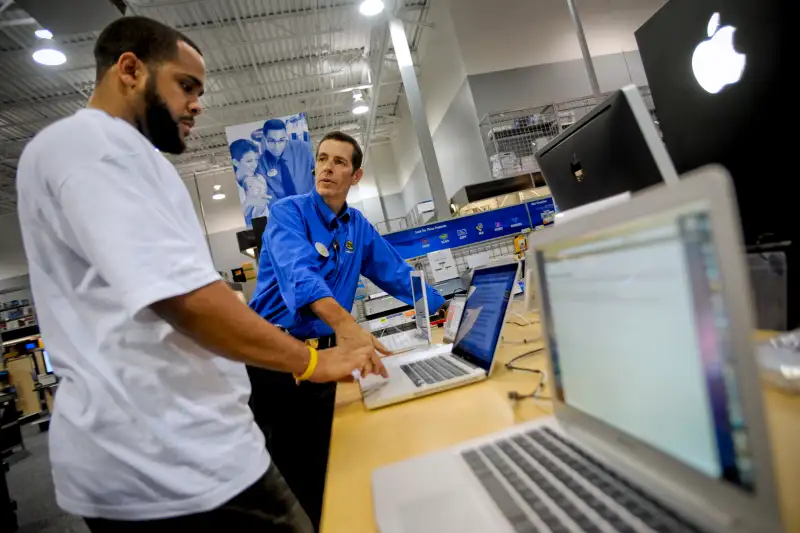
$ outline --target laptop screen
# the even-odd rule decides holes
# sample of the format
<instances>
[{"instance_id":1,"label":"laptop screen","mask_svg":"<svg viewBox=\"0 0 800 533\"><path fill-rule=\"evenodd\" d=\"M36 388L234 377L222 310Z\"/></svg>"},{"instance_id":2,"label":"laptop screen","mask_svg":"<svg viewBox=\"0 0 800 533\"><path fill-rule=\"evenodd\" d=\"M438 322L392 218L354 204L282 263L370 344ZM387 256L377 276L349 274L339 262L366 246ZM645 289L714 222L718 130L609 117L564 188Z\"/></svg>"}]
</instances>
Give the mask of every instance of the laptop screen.
<instances>
[{"instance_id":1,"label":"laptop screen","mask_svg":"<svg viewBox=\"0 0 800 533\"><path fill-rule=\"evenodd\" d=\"M43 350L43 358L45 366L45 370L47 374L52 374L53 370L49 355L50 354L46 351L48 350Z\"/></svg>"},{"instance_id":2,"label":"laptop screen","mask_svg":"<svg viewBox=\"0 0 800 533\"><path fill-rule=\"evenodd\" d=\"M695 203L682 208L537 247L536 266L541 282L541 303L549 340L558 399L713 478L720 479L750 491L755 490L748 431L740 405L740 394L730 347L728 314L721 294L721 280L708 207L703 203Z\"/></svg>"},{"instance_id":3,"label":"laptop screen","mask_svg":"<svg viewBox=\"0 0 800 533\"><path fill-rule=\"evenodd\" d=\"M430 325L428 313L424 296L424 278L422 272L412 272L410 276L411 280L412 296L414 300L414 304L416 327L418 333L428 339L430 338Z\"/></svg>"},{"instance_id":4,"label":"laptop screen","mask_svg":"<svg viewBox=\"0 0 800 533\"><path fill-rule=\"evenodd\" d=\"M474 272L453 348L452 353L487 371L490 370L496 349L518 268L516 263L479 269Z\"/></svg>"}]
</instances>

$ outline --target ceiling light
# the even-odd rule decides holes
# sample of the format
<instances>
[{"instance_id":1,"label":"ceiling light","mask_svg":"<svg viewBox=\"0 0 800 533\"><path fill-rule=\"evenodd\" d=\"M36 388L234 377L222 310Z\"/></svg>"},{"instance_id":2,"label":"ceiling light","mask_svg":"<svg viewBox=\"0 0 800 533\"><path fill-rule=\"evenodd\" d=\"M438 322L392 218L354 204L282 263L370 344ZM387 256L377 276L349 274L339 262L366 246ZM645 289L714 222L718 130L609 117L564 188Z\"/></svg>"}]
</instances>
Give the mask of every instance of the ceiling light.
<instances>
[{"instance_id":1,"label":"ceiling light","mask_svg":"<svg viewBox=\"0 0 800 533\"><path fill-rule=\"evenodd\" d=\"M48 40L53 38L53 35L49 30L45 29L39 29L34 32L36 37L40 39L48 39Z\"/></svg>"},{"instance_id":2,"label":"ceiling light","mask_svg":"<svg viewBox=\"0 0 800 533\"><path fill-rule=\"evenodd\" d=\"M369 111L369 104L363 97L362 93L358 90L353 92L354 103L353 103L352 112L357 115L364 114Z\"/></svg>"},{"instance_id":3,"label":"ceiling light","mask_svg":"<svg viewBox=\"0 0 800 533\"><path fill-rule=\"evenodd\" d=\"M384 10L384 2L380 0L363 0L360 5L359 10L362 15L369 16L374 16L380 13Z\"/></svg>"},{"instance_id":4,"label":"ceiling light","mask_svg":"<svg viewBox=\"0 0 800 533\"><path fill-rule=\"evenodd\" d=\"M43 65L50 66L55 66L63 64L67 61L66 57L61 51L50 48L44 48L36 51L32 54L34 61Z\"/></svg>"},{"instance_id":5,"label":"ceiling light","mask_svg":"<svg viewBox=\"0 0 800 533\"><path fill-rule=\"evenodd\" d=\"M212 195L212 199L215 200L222 200L226 198L226 195L223 193L219 193Z\"/></svg>"},{"instance_id":6,"label":"ceiling light","mask_svg":"<svg viewBox=\"0 0 800 533\"><path fill-rule=\"evenodd\" d=\"M221 189L221 185L214 185L213 187L215 191L219 191Z\"/></svg>"}]
</instances>

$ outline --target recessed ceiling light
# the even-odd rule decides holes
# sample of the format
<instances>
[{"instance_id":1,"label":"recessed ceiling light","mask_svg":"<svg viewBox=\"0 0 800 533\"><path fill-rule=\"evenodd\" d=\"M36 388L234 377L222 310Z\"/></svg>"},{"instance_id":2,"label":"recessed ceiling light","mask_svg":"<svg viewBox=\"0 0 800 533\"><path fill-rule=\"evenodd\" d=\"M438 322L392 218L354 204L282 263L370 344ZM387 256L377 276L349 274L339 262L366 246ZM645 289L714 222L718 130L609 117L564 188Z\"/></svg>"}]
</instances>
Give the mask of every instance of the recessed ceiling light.
<instances>
[{"instance_id":1,"label":"recessed ceiling light","mask_svg":"<svg viewBox=\"0 0 800 533\"><path fill-rule=\"evenodd\" d=\"M362 15L368 16L372 16L376 15L380 13L384 10L384 2L380 0L364 0L360 5L359 10Z\"/></svg>"},{"instance_id":2,"label":"recessed ceiling light","mask_svg":"<svg viewBox=\"0 0 800 533\"><path fill-rule=\"evenodd\" d=\"M213 187L215 191L219 191L221 189L221 185L217 185L219 184L213 186Z\"/></svg>"},{"instance_id":3,"label":"recessed ceiling light","mask_svg":"<svg viewBox=\"0 0 800 533\"><path fill-rule=\"evenodd\" d=\"M50 66L55 66L63 64L67 61L66 56L59 50L48 48L44 48L36 51L32 54L34 61L43 65Z\"/></svg>"},{"instance_id":4,"label":"recessed ceiling light","mask_svg":"<svg viewBox=\"0 0 800 533\"><path fill-rule=\"evenodd\" d=\"M353 103L352 112L357 115L363 114L369 112L369 106L368 101L364 100L363 95L359 89L353 92L354 103Z\"/></svg>"},{"instance_id":5,"label":"recessed ceiling light","mask_svg":"<svg viewBox=\"0 0 800 533\"><path fill-rule=\"evenodd\" d=\"M34 32L36 37L40 39L52 39L53 35L49 30L45 29L39 29Z\"/></svg>"},{"instance_id":6,"label":"recessed ceiling light","mask_svg":"<svg viewBox=\"0 0 800 533\"><path fill-rule=\"evenodd\" d=\"M221 200L226 198L226 195L223 193L219 193L212 195L212 199L215 200Z\"/></svg>"}]
</instances>

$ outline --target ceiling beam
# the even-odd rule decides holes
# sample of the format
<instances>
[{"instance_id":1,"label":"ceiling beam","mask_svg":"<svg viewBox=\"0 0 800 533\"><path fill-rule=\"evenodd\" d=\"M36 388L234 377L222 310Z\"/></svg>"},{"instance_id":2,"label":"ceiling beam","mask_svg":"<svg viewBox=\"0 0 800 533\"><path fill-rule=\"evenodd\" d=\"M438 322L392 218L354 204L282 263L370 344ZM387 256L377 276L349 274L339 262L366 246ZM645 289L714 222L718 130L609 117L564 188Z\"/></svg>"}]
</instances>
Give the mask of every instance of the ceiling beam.
<instances>
[{"instance_id":1,"label":"ceiling beam","mask_svg":"<svg viewBox=\"0 0 800 533\"><path fill-rule=\"evenodd\" d=\"M334 52L319 54L309 54L295 58L289 58L272 61L263 61L256 63L255 67L284 67L293 65L313 63L321 59L328 59L345 55L356 54L363 54L363 48L354 48ZM70 93L51 97L46 97L32 100L32 102L21 103L13 103L0 105L0 113L4 111L18 109L29 109L31 103L40 104L75 102L85 101L85 97L73 88L70 88ZM226 74L241 71L248 71L252 68L252 64L244 68L240 67L235 67L212 69L206 71L206 76L228 75Z\"/></svg>"}]
</instances>

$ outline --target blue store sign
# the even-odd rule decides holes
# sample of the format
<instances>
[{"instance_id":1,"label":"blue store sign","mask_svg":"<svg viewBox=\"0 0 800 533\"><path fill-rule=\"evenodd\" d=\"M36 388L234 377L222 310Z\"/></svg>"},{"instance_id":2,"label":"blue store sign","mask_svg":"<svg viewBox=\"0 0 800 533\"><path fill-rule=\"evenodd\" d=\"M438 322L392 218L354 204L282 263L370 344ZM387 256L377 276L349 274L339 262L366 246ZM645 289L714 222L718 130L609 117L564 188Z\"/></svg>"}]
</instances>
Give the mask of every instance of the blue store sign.
<instances>
[{"instance_id":1,"label":"blue store sign","mask_svg":"<svg viewBox=\"0 0 800 533\"><path fill-rule=\"evenodd\" d=\"M405 259L421 256L434 251L464 246L505 236L516 234L531 226L529 215L526 206L522 204L505 208L458 218L385 235L384 237L400 254Z\"/></svg>"}]
</instances>

